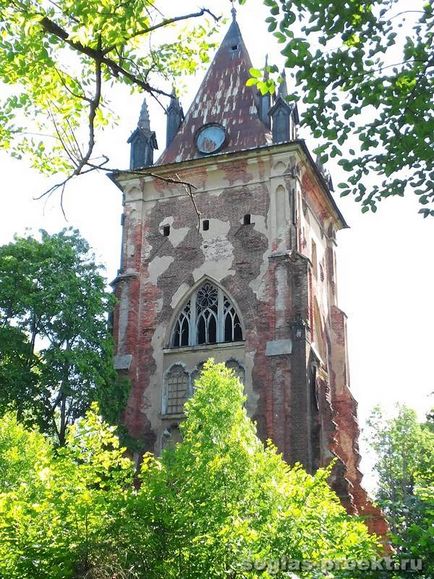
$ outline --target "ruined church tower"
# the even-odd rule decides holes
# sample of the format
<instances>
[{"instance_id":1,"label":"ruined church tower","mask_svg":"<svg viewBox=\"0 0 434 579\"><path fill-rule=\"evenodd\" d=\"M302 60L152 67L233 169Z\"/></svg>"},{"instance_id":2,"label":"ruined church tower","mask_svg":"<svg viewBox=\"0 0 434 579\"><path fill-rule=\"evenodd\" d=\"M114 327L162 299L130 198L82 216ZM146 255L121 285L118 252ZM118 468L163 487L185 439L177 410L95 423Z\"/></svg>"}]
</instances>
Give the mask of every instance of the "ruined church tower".
<instances>
[{"instance_id":1,"label":"ruined church tower","mask_svg":"<svg viewBox=\"0 0 434 579\"><path fill-rule=\"evenodd\" d=\"M178 425L183 418L183 403L191 395L203 362L211 357L232 367L245 385L248 412L255 422L261 439L271 438L289 463L301 462L310 473L337 457L332 483L348 511L368 516L376 515L360 483L356 405L349 388L346 342L346 315L338 308L335 252L337 231L347 226L332 196L330 179L313 159L304 141L297 137L298 116L296 106L287 103L284 83L273 101L246 84L252 65L235 17L185 117L174 93L167 112L167 147L154 165L152 156L157 145L145 105L131 139L131 169L111 175L123 194L123 233L121 267L113 285L118 300L114 318L117 370L130 378L133 386L123 419L131 435L142 441L143 449L159 453L165 445L179 439Z\"/></svg>"}]
</instances>

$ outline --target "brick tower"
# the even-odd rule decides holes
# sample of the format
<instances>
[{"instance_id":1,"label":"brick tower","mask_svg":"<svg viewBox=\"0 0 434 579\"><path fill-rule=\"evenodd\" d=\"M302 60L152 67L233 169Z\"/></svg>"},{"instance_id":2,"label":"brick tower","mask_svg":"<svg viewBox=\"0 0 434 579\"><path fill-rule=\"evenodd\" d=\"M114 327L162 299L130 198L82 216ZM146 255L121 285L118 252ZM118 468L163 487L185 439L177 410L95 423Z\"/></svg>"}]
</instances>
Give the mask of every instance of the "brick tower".
<instances>
[{"instance_id":1,"label":"brick tower","mask_svg":"<svg viewBox=\"0 0 434 579\"><path fill-rule=\"evenodd\" d=\"M337 231L347 226L330 192L331 181L313 159L303 140L297 139L298 109L285 101L286 87L283 83L274 101L245 85L252 65L235 17L185 117L174 93L167 111L167 147L155 165L152 154L157 145L145 104L137 128L131 136L131 169L111 176L123 193L124 211L121 268L113 284L118 301L114 319L117 369L131 378L132 389L124 419L131 435L141 440L144 449L159 453L164 445L179 438L178 426L183 417L183 404L192 392L203 362L210 357L233 368L245 385L248 412L256 422L260 438L271 438L289 463L301 462L310 473L337 456L332 483L349 512L377 516L360 484L356 404L349 388L346 343L346 316L337 306L335 248Z\"/></svg>"}]
</instances>

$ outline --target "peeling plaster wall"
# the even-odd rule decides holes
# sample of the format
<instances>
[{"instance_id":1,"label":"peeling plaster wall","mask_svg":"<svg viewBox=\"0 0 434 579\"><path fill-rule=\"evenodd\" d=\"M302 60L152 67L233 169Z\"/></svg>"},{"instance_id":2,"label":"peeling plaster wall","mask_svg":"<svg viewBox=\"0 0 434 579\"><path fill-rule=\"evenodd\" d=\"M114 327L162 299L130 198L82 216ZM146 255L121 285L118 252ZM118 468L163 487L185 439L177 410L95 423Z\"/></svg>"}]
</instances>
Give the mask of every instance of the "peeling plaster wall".
<instances>
[{"instance_id":1,"label":"peeling plaster wall","mask_svg":"<svg viewBox=\"0 0 434 579\"><path fill-rule=\"evenodd\" d=\"M188 373L211 355L218 361L237 360L244 369L249 413L257 423L258 433L263 439L272 438L289 462L301 461L310 472L337 455L335 485L348 509L359 512L368 509L358 465L356 406L349 390L344 315L336 306L336 289L334 255L335 234L341 225L303 152L295 143L281 151L249 151L230 156L218 156L179 165L171 173L170 166L153 168L154 176L125 174L118 180L124 192L125 210L121 270L114 287L119 301L115 313L114 328L118 355L130 355L131 362L128 372L132 382L132 390L124 418L130 433L142 441L144 449L160 451L163 431L174 424L174 418L161 415L165 373L174 363L181 363ZM177 314L194 288L205 278L213 280L232 298L240 313L244 327L244 343L170 349L170 333ZM184 185L171 182L178 179L194 185L194 204ZM251 224L243 225L243 216L251 215ZM164 237L162 228L170 225L170 234ZM316 248L316 264L312 252L313 242ZM203 220L208 220L209 228L204 231ZM310 379L316 367L316 380Z\"/></svg>"}]
</instances>

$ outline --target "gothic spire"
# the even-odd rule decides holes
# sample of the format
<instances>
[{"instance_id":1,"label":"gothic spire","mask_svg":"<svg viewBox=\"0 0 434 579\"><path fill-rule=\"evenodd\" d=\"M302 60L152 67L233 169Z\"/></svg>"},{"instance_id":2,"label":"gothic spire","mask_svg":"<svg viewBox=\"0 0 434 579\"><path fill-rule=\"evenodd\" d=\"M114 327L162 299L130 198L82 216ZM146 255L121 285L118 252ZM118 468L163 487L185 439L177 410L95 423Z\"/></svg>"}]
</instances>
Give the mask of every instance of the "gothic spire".
<instances>
[{"instance_id":1,"label":"gothic spire","mask_svg":"<svg viewBox=\"0 0 434 579\"><path fill-rule=\"evenodd\" d=\"M271 97L270 93L263 94L259 92L258 97L258 110L259 116L262 121L269 130L270 127L270 118L269 113L271 105ZM266 55L265 60L265 67L264 80L268 80L269 76L269 72L267 68L268 64L268 55Z\"/></svg>"},{"instance_id":2,"label":"gothic spire","mask_svg":"<svg viewBox=\"0 0 434 579\"><path fill-rule=\"evenodd\" d=\"M145 130L150 131L150 121L148 108L146 100L144 98L140 113L137 128Z\"/></svg>"},{"instance_id":3,"label":"gothic spire","mask_svg":"<svg viewBox=\"0 0 434 579\"><path fill-rule=\"evenodd\" d=\"M166 140L166 147L168 147L171 143L178 132L184 118L183 110L178 97L176 96L176 92L173 86L170 103L167 109L167 117Z\"/></svg>"},{"instance_id":4,"label":"gothic spire","mask_svg":"<svg viewBox=\"0 0 434 579\"><path fill-rule=\"evenodd\" d=\"M288 95L288 91L286 77L286 73L285 69L283 69L281 74L282 80L279 86L278 91L278 96L279 96L284 100Z\"/></svg>"},{"instance_id":5,"label":"gothic spire","mask_svg":"<svg viewBox=\"0 0 434 579\"><path fill-rule=\"evenodd\" d=\"M231 12L232 16L232 20L235 21L236 21L236 17L237 13L233 0L231 0L232 6Z\"/></svg>"},{"instance_id":6,"label":"gothic spire","mask_svg":"<svg viewBox=\"0 0 434 579\"><path fill-rule=\"evenodd\" d=\"M128 142L131 146L130 151L130 169L132 170L153 165L153 159L154 149L158 149L158 146L155 132L150 129L150 119L146 99L144 99L140 112L137 127L129 137Z\"/></svg>"},{"instance_id":7,"label":"gothic spire","mask_svg":"<svg viewBox=\"0 0 434 579\"><path fill-rule=\"evenodd\" d=\"M273 143L288 142L297 138L297 129L299 122L298 113L296 104L289 104L287 100L288 92L285 69L283 69L281 75L282 80L278 88L277 95L274 103L269 112L271 120Z\"/></svg>"},{"instance_id":8,"label":"gothic spire","mask_svg":"<svg viewBox=\"0 0 434 579\"><path fill-rule=\"evenodd\" d=\"M222 127L226 138L221 148L222 152L227 152L264 146L268 143L268 130L258 115L259 99L255 87L245 86L250 75L249 70L253 66L242 37L238 22L233 19L190 108L174 137L158 161L158 164L172 163L197 158L203 156L197 146L197 135L199 130L208 125Z\"/></svg>"}]
</instances>

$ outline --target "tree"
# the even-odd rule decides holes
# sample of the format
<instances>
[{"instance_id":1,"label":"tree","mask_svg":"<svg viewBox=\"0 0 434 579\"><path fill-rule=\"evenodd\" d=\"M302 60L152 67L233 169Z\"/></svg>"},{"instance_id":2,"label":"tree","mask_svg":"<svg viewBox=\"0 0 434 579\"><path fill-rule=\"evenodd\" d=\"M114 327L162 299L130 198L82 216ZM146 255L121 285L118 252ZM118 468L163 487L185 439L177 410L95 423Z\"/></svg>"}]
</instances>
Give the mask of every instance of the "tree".
<instances>
[{"instance_id":1,"label":"tree","mask_svg":"<svg viewBox=\"0 0 434 579\"><path fill-rule=\"evenodd\" d=\"M14 409L25 423L37 424L42 431L56 436L60 444L64 443L67 426L84 414L93 400L101 400L103 410L112 419L118 415L125 402L126 387L117 381L112 362L113 345L107 326L107 316L112 305L112 297L107 293L104 279L86 241L76 231L70 229L51 236L42 230L40 240L33 237L20 238L0 248L0 410Z\"/></svg>"},{"instance_id":2,"label":"tree","mask_svg":"<svg viewBox=\"0 0 434 579\"><path fill-rule=\"evenodd\" d=\"M370 418L370 445L378 456L374 468L378 476L377 500L387 517L398 554L402 557L422 558L424 562L424 577L432 577L434 572L434 560L432 548L434 537L434 435L430 421L422 424L418 422L416 412L402 405L395 418L385 419L379 408L375 409Z\"/></svg>"},{"instance_id":3,"label":"tree","mask_svg":"<svg viewBox=\"0 0 434 579\"><path fill-rule=\"evenodd\" d=\"M299 576L312 577L324 561L342 559L358 560L374 557L376 553L375 539L369 536L363 522L347 516L337 497L327 484L328 470L320 470L313 476L308 475L299 464L290 469L270 442L265 448L257 436L254 424L247 416L244 404L246 399L241 384L225 366L208 361L200 378L195 384L195 394L186 407L187 420L181 424L183 442L165 452L161 461L145 463L142 476L147 483L142 492L146 508L157 531L152 551L155 568L147 577L187 578L228 577L286 576L291 567L285 570L285 562L297 561L312 568ZM357 569L348 575L357 578ZM346 577L346 571L335 575Z\"/></svg>"},{"instance_id":4,"label":"tree","mask_svg":"<svg viewBox=\"0 0 434 579\"><path fill-rule=\"evenodd\" d=\"M146 454L138 478L141 486L133 485L134 463L125 456L113 429L98 418L96 406L68 431L66 446L55 453L50 442L37 433L26 431L9 416L0 421L0 463L6 481L0 489L0 575L12 579L85 577L89 579L107 577L208 579L270 577L288 577L283 565L291 559L304 565L299 577L324 576L319 565L332 559L365 560L378 555L376 539L368 535L365 523L347 515L327 483L327 470L310 477L298 466L290 469L270 444L265 448L256 436L254 425L246 416L241 384L223 364L208 363L192 399L187 405L187 417L182 426L183 441L163 452L161 459ZM368 572L337 570L333 577L370 577ZM28 446L36 450L32 453L19 451Z\"/></svg>"},{"instance_id":5,"label":"tree","mask_svg":"<svg viewBox=\"0 0 434 579\"><path fill-rule=\"evenodd\" d=\"M0 81L10 87L9 95L0 107L0 145L17 157L26 156L35 168L46 174L66 173L67 177L53 188L63 187L70 178L105 166L108 161L107 155L98 156L94 151L97 135L108 122L116 119L110 110L109 96L115 85L126 85L132 89L144 91L156 99L170 95L170 90L161 88L181 74L194 72L199 64L208 61L207 53L217 18L205 7L195 12L164 16L157 0L137 0L126 2L115 0L0 0L0 58L2 62Z\"/></svg>"},{"instance_id":6,"label":"tree","mask_svg":"<svg viewBox=\"0 0 434 579\"><path fill-rule=\"evenodd\" d=\"M116 568L110 575L86 574L97 559L99 545L107 540L107 531L115 516L121 516L126 503L132 496L134 470L132 461L125 457L113 428L104 423L97 414L95 405L84 420L80 421L69 428L66 447L55 450L51 441L36 430L28 431L11 415L6 415L0 422L0 464L2 468L2 479L0 483L0 577L11 579L60 579L84 577L115 577ZM113 535L112 546L116 539Z\"/></svg>"},{"instance_id":7,"label":"tree","mask_svg":"<svg viewBox=\"0 0 434 579\"><path fill-rule=\"evenodd\" d=\"M300 100L307 106L300 119L322 143L316 150L324 163L330 157L338 159L343 169L351 173L347 183L340 184L341 195L353 194L362 207L362 211L375 211L381 199L395 195L403 196L407 190L414 191L423 207L419 211L425 216L434 215L434 102L432 97L434 86L434 52L432 38L434 11L432 3L420 0L410 4L401 0L353 0L349 2L332 2L325 0L263 0L270 9L269 29L281 44L286 66L292 75L291 99ZM258 70L253 72L257 83L264 92L273 87L273 81L264 81Z\"/></svg>"}]
</instances>

